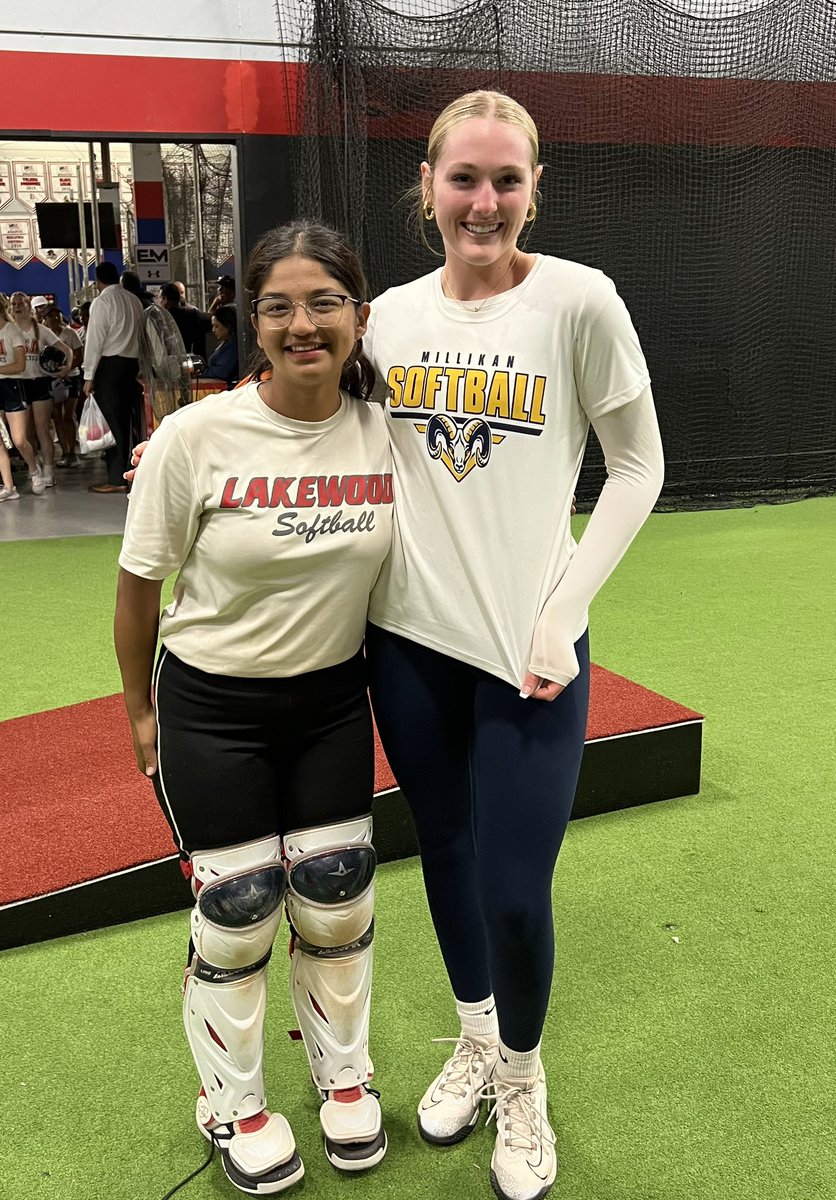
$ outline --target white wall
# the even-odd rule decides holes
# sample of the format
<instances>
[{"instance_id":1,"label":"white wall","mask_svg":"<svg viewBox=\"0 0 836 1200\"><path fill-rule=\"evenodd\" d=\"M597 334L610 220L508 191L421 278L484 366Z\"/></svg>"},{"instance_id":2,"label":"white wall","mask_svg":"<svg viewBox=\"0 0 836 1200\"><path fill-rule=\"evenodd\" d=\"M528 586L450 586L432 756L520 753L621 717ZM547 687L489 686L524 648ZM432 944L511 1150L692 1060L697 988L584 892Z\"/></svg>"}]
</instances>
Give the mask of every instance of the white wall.
<instances>
[{"instance_id":1,"label":"white wall","mask_svg":"<svg viewBox=\"0 0 836 1200\"><path fill-rule=\"evenodd\" d=\"M281 48L281 41L294 42L299 40L299 21L289 15L296 8L297 0L282 0L281 31L274 0L140 0L136 3L115 3L111 0L35 0L2 0L0 7L0 38L4 50L79 54L134 55L261 60L290 58Z\"/></svg>"}]
</instances>

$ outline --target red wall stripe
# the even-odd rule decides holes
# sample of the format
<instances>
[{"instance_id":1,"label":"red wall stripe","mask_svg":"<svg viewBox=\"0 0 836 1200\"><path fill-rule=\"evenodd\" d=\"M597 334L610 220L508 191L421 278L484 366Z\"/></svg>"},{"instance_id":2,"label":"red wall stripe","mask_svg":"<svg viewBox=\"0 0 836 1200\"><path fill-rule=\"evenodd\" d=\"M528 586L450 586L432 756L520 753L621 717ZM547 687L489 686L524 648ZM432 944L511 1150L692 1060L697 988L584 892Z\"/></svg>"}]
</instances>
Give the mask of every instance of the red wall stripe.
<instances>
[{"instance_id":1,"label":"red wall stripe","mask_svg":"<svg viewBox=\"0 0 836 1200\"><path fill-rule=\"evenodd\" d=\"M295 113L305 70L305 64L229 60L73 55L3 51L0 55L0 75L4 83L3 127L10 133L25 132L162 135L177 134L230 137L241 133L279 135L297 133ZM544 142L836 148L836 84L752 80L507 72L503 88L527 100ZM438 95L454 95L483 83L484 75L460 71L426 73L419 68L388 68L367 72L369 131L371 137L425 139L439 106ZM51 90L32 88L34 78L73 78L73 104L57 104ZM392 112L394 96L405 111ZM334 125L322 133L334 134Z\"/></svg>"},{"instance_id":2,"label":"red wall stripe","mask_svg":"<svg viewBox=\"0 0 836 1200\"><path fill-rule=\"evenodd\" d=\"M295 113L298 63L121 56L75 55L33 52L1 52L0 67L4 96L16 98L3 105L1 123L7 132L69 132L155 134L197 134L227 137L239 134L290 134L291 114ZM55 89L32 86L35 80L72 79L72 103L57 102Z\"/></svg>"},{"instance_id":3,"label":"red wall stripe","mask_svg":"<svg viewBox=\"0 0 836 1200\"><path fill-rule=\"evenodd\" d=\"M165 218L163 187L162 181L134 181L133 188L137 215L143 218Z\"/></svg>"}]
</instances>

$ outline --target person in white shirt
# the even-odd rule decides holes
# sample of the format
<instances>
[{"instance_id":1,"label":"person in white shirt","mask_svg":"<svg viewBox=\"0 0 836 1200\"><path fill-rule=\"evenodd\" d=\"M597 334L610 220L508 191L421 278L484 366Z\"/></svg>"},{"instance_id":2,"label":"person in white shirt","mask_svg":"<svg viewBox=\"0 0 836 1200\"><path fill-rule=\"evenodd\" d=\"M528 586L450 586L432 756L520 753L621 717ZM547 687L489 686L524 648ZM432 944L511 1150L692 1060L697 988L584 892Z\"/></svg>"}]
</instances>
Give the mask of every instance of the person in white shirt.
<instances>
[{"instance_id":1,"label":"person in white shirt","mask_svg":"<svg viewBox=\"0 0 836 1200\"><path fill-rule=\"evenodd\" d=\"M329 1163L348 1173L370 1168L383 1158L387 1143L368 1053L375 857L372 846L373 738L362 647L369 597L391 543L393 501L390 451L382 408L367 401L375 376L360 347L368 316L367 285L358 259L339 233L302 221L268 233L253 249L246 272L253 324L269 379L189 405L164 418L151 440L132 491L120 562L115 637L137 762L152 779L196 896L183 1011L186 1030L202 1085L197 1106L198 1129L220 1147L227 1178L246 1194L272 1194L293 1185L304 1172L287 1119L266 1107L262 1063L266 968L285 898L292 929L291 993L321 1103L320 1120ZM159 615L162 581L175 570L174 601ZM163 645L152 682L158 630Z\"/></svg>"},{"instance_id":2,"label":"person in white shirt","mask_svg":"<svg viewBox=\"0 0 836 1200\"><path fill-rule=\"evenodd\" d=\"M76 453L77 439L76 409L81 387L81 365L83 354L82 342L75 330L65 322L60 308L52 304L44 313L42 323L72 351L72 362L65 379L53 379L52 390L54 404L53 419L63 455L56 462L56 467L74 467L80 464Z\"/></svg>"},{"instance_id":3,"label":"person in white shirt","mask_svg":"<svg viewBox=\"0 0 836 1200\"><path fill-rule=\"evenodd\" d=\"M43 480L46 487L53 487L55 480L55 459L52 429L53 401L51 387L53 378L65 378L72 364L72 352L54 333L35 318L28 295L17 291L11 298L13 316L25 340L25 364L20 377L29 408L29 439L39 447ZM40 359L41 353L49 346L60 352L55 359L60 364L55 372L51 373L43 369ZM40 300L46 305L44 297L35 297Z\"/></svg>"},{"instance_id":4,"label":"person in white shirt","mask_svg":"<svg viewBox=\"0 0 836 1200\"><path fill-rule=\"evenodd\" d=\"M40 495L44 493L46 485L32 445L28 437L28 402L25 395L22 377L25 366L25 350L26 340L13 319L5 297L0 294L0 409L4 412L12 440L25 462L29 471L33 493ZM10 500L20 498L12 478L10 463L4 467L3 482L3 499Z\"/></svg>"},{"instance_id":5,"label":"person in white shirt","mask_svg":"<svg viewBox=\"0 0 836 1200\"><path fill-rule=\"evenodd\" d=\"M434 222L443 241L444 266L375 300L364 345L382 382L398 492L393 550L371 600L367 646L372 702L385 753L415 817L429 902L462 1027L455 1051L419 1102L418 1124L425 1141L446 1146L461 1141L476 1125L483 1097L490 1097L497 1130L490 1166L490 1181L500 1200L536 1200L549 1190L558 1169L539 1047L553 972L552 875L573 800L585 737L589 680L587 608L651 510L661 488L663 457L647 369L631 320L612 283L599 271L519 247L520 233L536 218L540 167L537 130L525 109L505 95L479 91L454 100L435 121L415 197L419 224ZM570 508L591 422L604 451L609 475L579 545L571 539Z\"/></svg>"},{"instance_id":6,"label":"person in white shirt","mask_svg":"<svg viewBox=\"0 0 836 1200\"><path fill-rule=\"evenodd\" d=\"M139 299L119 285L119 272L114 264L106 261L96 266L96 284L99 294L92 302L84 345L83 369L85 397L93 394L115 439L115 445L104 451L108 482L91 486L89 491L102 494L124 493L128 490L123 476L129 462L132 434L141 428L142 389L138 381L139 333L143 309Z\"/></svg>"}]
</instances>

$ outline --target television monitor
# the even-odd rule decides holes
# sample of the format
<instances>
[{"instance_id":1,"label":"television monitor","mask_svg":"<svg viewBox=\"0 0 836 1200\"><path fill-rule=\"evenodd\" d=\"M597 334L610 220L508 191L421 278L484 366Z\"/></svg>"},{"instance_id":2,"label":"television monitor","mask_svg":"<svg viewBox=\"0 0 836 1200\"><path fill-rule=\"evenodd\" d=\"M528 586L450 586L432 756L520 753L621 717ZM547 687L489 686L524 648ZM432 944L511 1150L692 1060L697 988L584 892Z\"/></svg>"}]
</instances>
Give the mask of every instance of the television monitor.
<instances>
[{"instance_id":1,"label":"television monitor","mask_svg":"<svg viewBox=\"0 0 836 1200\"><path fill-rule=\"evenodd\" d=\"M81 249L79 211L77 203L60 202L56 203L39 203L35 205L40 243L44 248L65 249ZM98 203L101 249L119 249L116 233L114 206L110 203ZM92 205L87 201L84 205L86 246L89 250L94 248Z\"/></svg>"}]
</instances>

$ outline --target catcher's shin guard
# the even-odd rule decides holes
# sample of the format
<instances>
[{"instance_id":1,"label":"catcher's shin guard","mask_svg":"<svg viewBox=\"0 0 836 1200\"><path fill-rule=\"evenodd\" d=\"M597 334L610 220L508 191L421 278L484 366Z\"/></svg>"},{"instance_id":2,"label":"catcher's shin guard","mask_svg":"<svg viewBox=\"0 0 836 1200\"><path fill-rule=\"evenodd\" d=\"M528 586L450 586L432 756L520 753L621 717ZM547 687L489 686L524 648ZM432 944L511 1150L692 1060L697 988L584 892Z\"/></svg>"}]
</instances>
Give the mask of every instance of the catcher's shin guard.
<instances>
[{"instance_id":1,"label":"catcher's shin guard","mask_svg":"<svg viewBox=\"0 0 836 1200\"><path fill-rule=\"evenodd\" d=\"M377 1096L368 1086L372 1068L368 1053L372 956L375 853L371 844L372 821L370 815L337 824L292 832L284 838L284 852L288 867L287 911L293 930L291 993L315 1084L325 1098L320 1114L329 1160L343 1170L362 1170L379 1162L387 1149Z\"/></svg>"},{"instance_id":2,"label":"catcher's shin guard","mask_svg":"<svg viewBox=\"0 0 836 1200\"><path fill-rule=\"evenodd\" d=\"M256 1195L276 1193L301 1178L304 1170L288 1125L283 1116L267 1112L262 1068L264 1015L266 1000L266 970L279 921L287 882L278 836L234 847L194 853L191 857L196 904L190 921L194 955L187 971L184 992L184 1025L202 1085L196 1115L203 1135L213 1138L220 1147L226 1174L240 1190Z\"/></svg>"}]
</instances>

